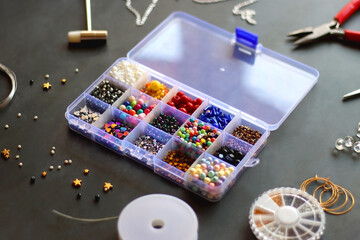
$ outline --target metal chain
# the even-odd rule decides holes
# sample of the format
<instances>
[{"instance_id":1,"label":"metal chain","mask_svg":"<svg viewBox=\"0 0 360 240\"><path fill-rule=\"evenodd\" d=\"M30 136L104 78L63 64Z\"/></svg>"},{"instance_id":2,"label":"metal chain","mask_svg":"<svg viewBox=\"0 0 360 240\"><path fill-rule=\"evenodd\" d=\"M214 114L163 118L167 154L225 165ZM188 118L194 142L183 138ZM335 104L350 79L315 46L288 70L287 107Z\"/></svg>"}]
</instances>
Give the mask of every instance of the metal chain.
<instances>
[{"instance_id":1,"label":"metal chain","mask_svg":"<svg viewBox=\"0 0 360 240\"><path fill-rule=\"evenodd\" d=\"M240 15L241 17L241 19L245 20L250 24L254 25L256 24L256 20L252 17L256 14L255 10L251 9L247 9L239 10L242 8L254 3L258 1L259 0L248 0L235 5L232 11L234 15Z\"/></svg>"},{"instance_id":2,"label":"metal chain","mask_svg":"<svg viewBox=\"0 0 360 240\"><path fill-rule=\"evenodd\" d=\"M152 11L155 7L158 0L152 0L148 7L145 11L142 17L141 16L139 12L133 7L132 8L131 2L132 4L131 0L126 0L126 7L135 15L136 19L135 23L136 23L137 26L142 26L147 21L148 17Z\"/></svg>"}]
</instances>

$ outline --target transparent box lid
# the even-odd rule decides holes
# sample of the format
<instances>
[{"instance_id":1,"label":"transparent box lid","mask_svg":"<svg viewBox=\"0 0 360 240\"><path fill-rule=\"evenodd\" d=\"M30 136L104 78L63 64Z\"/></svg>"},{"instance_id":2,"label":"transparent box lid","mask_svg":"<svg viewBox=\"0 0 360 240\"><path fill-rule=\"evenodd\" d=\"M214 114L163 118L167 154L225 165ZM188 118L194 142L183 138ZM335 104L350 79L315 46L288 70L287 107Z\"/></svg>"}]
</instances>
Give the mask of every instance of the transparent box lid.
<instances>
[{"instance_id":1,"label":"transparent box lid","mask_svg":"<svg viewBox=\"0 0 360 240\"><path fill-rule=\"evenodd\" d=\"M316 83L319 75L317 70L265 48L260 44L246 44L248 39L238 39L236 35L182 12L174 12L128 53L128 58L133 60L189 86L263 121L267 124L270 130L276 130L306 95Z\"/></svg>"}]
</instances>

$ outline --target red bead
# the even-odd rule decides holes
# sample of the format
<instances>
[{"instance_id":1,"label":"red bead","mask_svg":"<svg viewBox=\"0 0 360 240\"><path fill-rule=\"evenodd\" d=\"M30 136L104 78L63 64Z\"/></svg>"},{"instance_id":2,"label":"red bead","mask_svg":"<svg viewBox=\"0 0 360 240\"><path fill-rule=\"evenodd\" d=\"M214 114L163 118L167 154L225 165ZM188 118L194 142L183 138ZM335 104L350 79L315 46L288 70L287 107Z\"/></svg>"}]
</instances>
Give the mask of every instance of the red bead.
<instances>
[{"instance_id":1,"label":"red bead","mask_svg":"<svg viewBox=\"0 0 360 240\"><path fill-rule=\"evenodd\" d=\"M156 106L154 105L150 105L148 108L150 111Z\"/></svg>"},{"instance_id":2,"label":"red bead","mask_svg":"<svg viewBox=\"0 0 360 240\"><path fill-rule=\"evenodd\" d=\"M174 102L170 101L167 103L167 104L173 107L175 106Z\"/></svg>"},{"instance_id":3,"label":"red bead","mask_svg":"<svg viewBox=\"0 0 360 240\"><path fill-rule=\"evenodd\" d=\"M178 91L176 95L180 97L184 96L185 95L184 92L180 91L179 92Z\"/></svg>"},{"instance_id":4,"label":"red bead","mask_svg":"<svg viewBox=\"0 0 360 240\"><path fill-rule=\"evenodd\" d=\"M186 106L186 108L188 112L192 112L194 107L194 105L190 102L188 102Z\"/></svg>"},{"instance_id":5,"label":"red bead","mask_svg":"<svg viewBox=\"0 0 360 240\"><path fill-rule=\"evenodd\" d=\"M148 112L149 114L151 110L149 109L145 109L144 112L147 116Z\"/></svg>"},{"instance_id":6,"label":"red bead","mask_svg":"<svg viewBox=\"0 0 360 240\"><path fill-rule=\"evenodd\" d=\"M140 104L136 104L134 107L135 112L136 111L140 109L141 107L141 105Z\"/></svg>"},{"instance_id":7,"label":"red bead","mask_svg":"<svg viewBox=\"0 0 360 240\"><path fill-rule=\"evenodd\" d=\"M180 97L176 95L176 97L175 95L172 99L172 101L175 105L179 104L180 100Z\"/></svg>"},{"instance_id":8,"label":"red bead","mask_svg":"<svg viewBox=\"0 0 360 240\"><path fill-rule=\"evenodd\" d=\"M187 110L185 108L181 107L180 109L179 107L179 110L185 113L187 113Z\"/></svg>"},{"instance_id":9,"label":"red bead","mask_svg":"<svg viewBox=\"0 0 360 240\"><path fill-rule=\"evenodd\" d=\"M198 98L195 100L197 105L200 105L202 102L203 101L199 98Z\"/></svg>"},{"instance_id":10,"label":"red bead","mask_svg":"<svg viewBox=\"0 0 360 240\"><path fill-rule=\"evenodd\" d=\"M180 98L180 102L186 104L188 101L188 97L185 95Z\"/></svg>"},{"instance_id":11,"label":"red bead","mask_svg":"<svg viewBox=\"0 0 360 240\"><path fill-rule=\"evenodd\" d=\"M127 112L132 116L136 114L136 111L132 109Z\"/></svg>"},{"instance_id":12,"label":"red bead","mask_svg":"<svg viewBox=\"0 0 360 240\"><path fill-rule=\"evenodd\" d=\"M195 111L199 106L200 105L194 105L193 110Z\"/></svg>"},{"instance_id":13,"label":"red bead","mask_svg":"<svg viewBox=\"0 0 360 240\"><path fill-rule=\"evenodd\" d=\"M126 109L124 109L123 112L128 113L128 110Z\"/></svg>"},{"instance_id":14,"label":"red bead","mask_svg":"<svg viewBox=\"0 0 360 240\"><path fill-rule=\"evenodd\" d=\"M211 138L211 142L214 142L216 139L217 138Z\"/></svg>"}]
</instances>

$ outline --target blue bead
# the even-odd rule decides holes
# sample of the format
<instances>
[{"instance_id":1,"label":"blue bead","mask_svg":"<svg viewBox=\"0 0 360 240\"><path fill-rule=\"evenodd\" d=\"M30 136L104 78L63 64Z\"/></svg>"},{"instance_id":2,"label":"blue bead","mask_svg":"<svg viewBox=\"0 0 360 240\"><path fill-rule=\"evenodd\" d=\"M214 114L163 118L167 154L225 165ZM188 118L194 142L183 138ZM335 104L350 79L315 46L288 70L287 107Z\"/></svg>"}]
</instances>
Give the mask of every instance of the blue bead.
<instances>
[{"instance_id":1,"label":"blue bead","mask_svg":"<svg viewBox=\"0 0 360 240\"><path fill-rule=\"evenodd\" d=\"M129 101L125 101L123 104L126 106L129 106L130 104L130 102Z\"/></svg>"},{"instance_id":2,"label":"blue bead","mask_svg":"<svg viewBox=\"0 0 360 240\"><path fill-rule=\"evenodd\" d=\"M144 104L142 104L141 108L144 110L148 108L148 106L145 102Z\"/></svg>"}]
</instances>

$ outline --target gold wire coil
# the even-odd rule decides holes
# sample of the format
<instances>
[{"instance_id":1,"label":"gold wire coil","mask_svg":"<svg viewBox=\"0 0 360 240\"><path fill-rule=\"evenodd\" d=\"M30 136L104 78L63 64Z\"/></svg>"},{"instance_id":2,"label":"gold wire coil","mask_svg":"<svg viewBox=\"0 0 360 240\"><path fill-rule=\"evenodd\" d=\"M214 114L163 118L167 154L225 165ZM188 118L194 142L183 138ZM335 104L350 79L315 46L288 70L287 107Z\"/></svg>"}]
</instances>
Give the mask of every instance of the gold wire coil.
<instances>
[{"instance_id":1,"label":"gold wire coil","mask_svg":"<svg viewBox=\"0 0 360 240\"><path fill-rule=\"evenodd\" d=\"M305 192L307 192L307 186L311 183L316 181L321 184L314 190L312 196L317 199L325 212L335 215L341 215L346 213L350 211L353 207L355 203L355 199L351 192L345 188L331 182L329 178L325 178L315 175L315 177L307 179L301 184L300 189ZM345 196L344 202L339 206L332 208L333 205L338 202L342 194L346 195ZM323 201L323 197L324 193L328 192L331 191L331 196L327 200ZM350 199L351 205L347 209L343 211L337 211L344 208L347 204ZM318 191L322 189L322 191L317 196Z\"/></svg>"}]
</instances>

